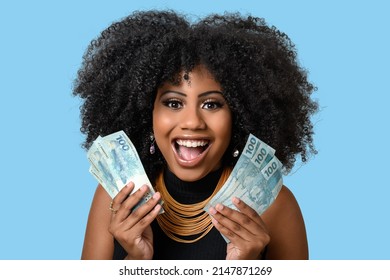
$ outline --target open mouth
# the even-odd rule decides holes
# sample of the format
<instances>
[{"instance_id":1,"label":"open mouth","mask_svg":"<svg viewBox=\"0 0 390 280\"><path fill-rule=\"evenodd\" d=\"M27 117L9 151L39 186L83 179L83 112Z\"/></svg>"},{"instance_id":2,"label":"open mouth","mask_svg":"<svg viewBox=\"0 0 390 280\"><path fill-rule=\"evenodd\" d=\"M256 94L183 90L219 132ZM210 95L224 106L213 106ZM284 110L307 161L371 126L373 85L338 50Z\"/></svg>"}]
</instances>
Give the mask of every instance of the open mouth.
<instances>
[{"instance_id":1,"label":"open mouth","mask_svg":"<svg viewBox=\"0 0 390 280\"><path fill-rule=\"evenodd\" d=\"M209 140L191 140L177 139L174 144L177 154L181 159L187 161L191 161L199 157L209 146Z\"/></svg>"}]
</instances>

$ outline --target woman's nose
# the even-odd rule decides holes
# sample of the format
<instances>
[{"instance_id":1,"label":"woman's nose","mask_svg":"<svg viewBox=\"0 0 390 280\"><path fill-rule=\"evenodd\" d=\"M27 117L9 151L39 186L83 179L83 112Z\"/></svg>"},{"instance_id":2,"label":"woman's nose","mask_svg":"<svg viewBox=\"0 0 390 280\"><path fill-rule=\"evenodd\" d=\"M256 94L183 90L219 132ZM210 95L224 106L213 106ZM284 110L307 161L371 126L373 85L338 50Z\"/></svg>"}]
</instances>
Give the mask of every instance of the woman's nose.
<instances>
[{"instance_id":1,"label":"woman's nose","mask_svg":"<svg viewBox=\"0 0 390 280\"><path fill-rule=\"evenodd\" d=\"M206 127L206 123L203 115L200 108L191 108L187 107L185 111L184 109L182 112L181 128L184 129L194 130L205 129Z\"/></svg>"}]
</instances>

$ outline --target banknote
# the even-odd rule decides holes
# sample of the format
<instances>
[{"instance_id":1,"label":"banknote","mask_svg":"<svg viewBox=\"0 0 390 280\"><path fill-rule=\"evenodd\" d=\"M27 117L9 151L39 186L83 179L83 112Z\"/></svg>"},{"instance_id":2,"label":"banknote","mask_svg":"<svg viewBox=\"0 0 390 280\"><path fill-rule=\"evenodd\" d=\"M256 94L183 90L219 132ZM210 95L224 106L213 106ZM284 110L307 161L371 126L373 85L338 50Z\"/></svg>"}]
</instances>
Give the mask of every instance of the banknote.
<instances>
[{"instance_id":1,"label":"banknote","mask_svg":"<svg viewBox=\"0 0 390 280\"><path fill-rule=\"evenodd\" d=\"M87 156L91 164L89 171L99 182L113 199L123 187L131 181L134 183L135 187L133 192L137 191L141 186L146 185L149 187L149 192L145 194L142 200L135 206L134 210L149 200L155 192L149 179L146 174L140 158L133 144L126 134L122 131L117 132L103 137L98 137L88 151Z\"/></svg>"},{"instance_id":2,"label":"banknote","mask_svg":"<svg viewBox=\"0 0 390 280\"><path fill-rule=\"evenodd\" d=\"M262 214L275 200L281 188L283 183L281 170L282 166L281 162L274 156L275 150L261 140L250 134L240 157L227 180L222 187L211 199L203 210L208 211L211 206L214 207L219 203L236 210L236 208L231 201L234 196L239 198L255 210L258 214ZM224 238L228 243L229 241L225 236Z\"/></svg>"},{"instance_id":3,"label":"banknote","mask_svg":"<svg viewBox=\"0 0 390 280\"><path fill-rule=\"evenodd\" d=\"M98 180L112 198L119 192L119 188L117 185L118 180L116 177L116 173L112 172L105 159L104 153L99 147L98 143L103 139L99 136L94 142L88 151L87 155L88 159L91 164L89 170L92 175Z\"/></svg>"}]
</instances>

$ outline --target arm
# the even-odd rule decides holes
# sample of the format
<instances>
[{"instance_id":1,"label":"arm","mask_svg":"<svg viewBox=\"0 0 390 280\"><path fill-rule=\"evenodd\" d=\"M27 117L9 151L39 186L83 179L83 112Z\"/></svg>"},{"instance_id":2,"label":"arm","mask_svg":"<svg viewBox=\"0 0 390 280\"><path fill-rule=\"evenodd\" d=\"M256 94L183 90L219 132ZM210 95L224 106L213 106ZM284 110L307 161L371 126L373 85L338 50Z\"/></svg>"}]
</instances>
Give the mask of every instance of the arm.
<instances>
[{"instance_id":1,"label":"arm","mask_svg":"<svg viewBox=\"0 0 390 280\"><path fill-rule=\"evenodd\" d=\"M297 202L293 194L287 187L283 186L276 200L265 213L261 216L266 225L271 237L265 257L267 259L277 259L281 260L286 259L308 259L309 256L307 239L305 226L301 211Z\"/></svg>"},{"instance_id":2,"label":"arm","mask_svg":"<svg viewBox=\"0 0 390 280\"><path fill-rule=\"evenodd\" d=\"M92 203L88 219L85 236L81 259L112 259L114 248L113 237L108 230L110 224L111 214L109 207L111 201L110 197L101 185L99 185L96 190Z\"/></svg>"}]
</instances>

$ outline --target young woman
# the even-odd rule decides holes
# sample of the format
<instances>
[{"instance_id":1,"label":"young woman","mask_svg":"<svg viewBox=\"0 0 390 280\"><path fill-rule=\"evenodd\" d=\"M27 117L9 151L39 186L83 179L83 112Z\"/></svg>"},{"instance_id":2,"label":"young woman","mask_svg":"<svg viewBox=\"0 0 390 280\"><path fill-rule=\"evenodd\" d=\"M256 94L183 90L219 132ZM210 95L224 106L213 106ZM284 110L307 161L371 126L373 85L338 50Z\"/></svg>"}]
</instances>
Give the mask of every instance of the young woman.
<instances>
[{"instance_id":1,"label":"young woman","mask_svg":"<svg viewBox=\"0 0 390 280\"><path fill-rule=\"evenodd\" d=\"M231 197L237 211L220 204L210 208L207 214L202 210L207 201L226 179L237 160L236 153L242 149L250 132L272 146L287 173L292 167L298 153L304 162L308 154L315 152L312 141L313 131L310 116L317 110L317 104L309 98L315 87L307 81L306 72L297 64L295 48L287 36L258 18L241 16L237 14L213 15L192 24L183 16L171 11L149 11L134 13L104 30L99 38L91 43L86 53L73 92L85 100L81 109L82 121L81 131L87 135L84 147L88 148L98 135L106 135L123 129L137 148L146 171L157 192L152 199L134 211L131 210L148 190L145 186L132 194L133 182L123 188L113 200L99 184L96 190L89 215L82 255L82 259L308 259L308 248L304 223L300 209L292 193L284 185L273 204L261 216L237 197ZM226 243L221 234L227 236L231 242ZM164 214L159 214L162 207L166 210ZM163 206L158 203L162 198Z\"/></svg>"}]
</instances>

